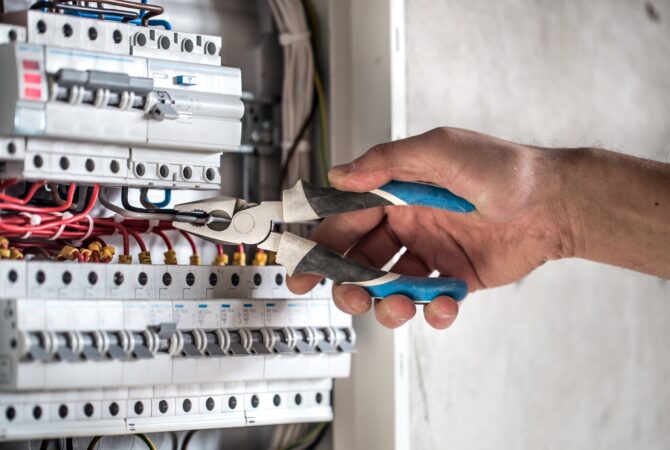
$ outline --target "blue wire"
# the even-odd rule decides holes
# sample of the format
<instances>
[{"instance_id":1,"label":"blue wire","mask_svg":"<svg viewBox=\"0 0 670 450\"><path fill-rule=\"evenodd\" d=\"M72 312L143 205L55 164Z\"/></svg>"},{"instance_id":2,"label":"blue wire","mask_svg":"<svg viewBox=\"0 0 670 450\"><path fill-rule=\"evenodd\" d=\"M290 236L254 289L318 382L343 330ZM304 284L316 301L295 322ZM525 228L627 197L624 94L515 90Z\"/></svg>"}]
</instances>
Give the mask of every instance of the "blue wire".
<instances>
[{"instance_id":1,"label":"blue wire","mask_svg":"<svg viewBox=\"0 0 670 450\"><path fill-rule=\"evenodd\" d=\"M146 202L151 203L157 208L163 208L169 205L171 201L171 189L165 189L164 192L164 200L158 203L152 202L148 200L148 194L144 199Z\"/></svg>"},{"instance_id":2,"label":"blue wire","mask_svg":"<svg viewBox=\"0 0 670 450\"><path fill-rule=\"evenodd\" d=\"M170 22L164 19L151 19L147 22L149 26L160 26L169 31L172 30L172 26ZM65 14L87 18L96 19L100 16L98 14L80 11L65 11L64 10ZM115 21L120 22L124 19L122 16L111 14L106 14L102 13L103 20ZM144 15L146 11L141 11L140 18L127 22L134 25L141 25L141 19ZM147 3L148 0L142 0L142 3Z\"/></svg>"}]
</instances>

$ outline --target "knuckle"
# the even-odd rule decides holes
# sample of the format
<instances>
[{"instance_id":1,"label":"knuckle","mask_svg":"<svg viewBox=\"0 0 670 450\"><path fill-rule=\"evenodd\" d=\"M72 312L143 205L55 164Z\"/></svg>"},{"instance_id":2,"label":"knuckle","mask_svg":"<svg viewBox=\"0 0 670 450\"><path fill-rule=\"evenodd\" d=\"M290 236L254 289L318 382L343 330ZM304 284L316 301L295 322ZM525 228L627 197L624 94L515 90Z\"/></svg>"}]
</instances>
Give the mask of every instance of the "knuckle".
<instances>
[{"instance_id":1,"label":"knuckle","mask_svg":"<svg viewBox=\"0 0 670 450\"><path fill-rule=\"evenodd\" d=\"M374 146L367 152L366 157L371 159L383 161L387 161L393 158L395 153L394 148L394 142L386 142Z\"/></svg>"}]
</instances>

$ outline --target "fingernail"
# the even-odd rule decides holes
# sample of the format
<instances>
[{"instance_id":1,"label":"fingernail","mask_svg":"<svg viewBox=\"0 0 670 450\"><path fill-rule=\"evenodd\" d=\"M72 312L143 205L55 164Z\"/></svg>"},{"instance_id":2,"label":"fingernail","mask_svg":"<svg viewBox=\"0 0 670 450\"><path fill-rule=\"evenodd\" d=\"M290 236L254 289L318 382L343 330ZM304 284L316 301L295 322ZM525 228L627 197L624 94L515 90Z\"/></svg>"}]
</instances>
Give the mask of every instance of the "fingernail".
<instances>
[{"instance_id":1,"label":"fingernail","mask_svg":"<svg viewBox=\"0 0 670 450\"><path fill-rule=\"evenodd\" d=\"M343 177L353 171L354 167L354 163L352 162L350 163L344 164L332 167L329 171L328 177L331 182L338 179Z\"/></svg>"},{"instance_id":2,"label":"fingernail","mask_svg":"<svg viewBox=\"0 0 670 450\"><path fill-rule=\"evenodd\" d=\"M368 308L368 303L363 299L362 299L356 295L352 295L344 301L345 305L354 312L365 312Z\"/></svg>"},{"instance_id":3,"label":"fingernail","mask_svg":"<svg viewBox=\"0 0 670 450\"><path fill-rule=\"evenodd\" d=\"M435 317L439 319L444 320L452 318L454 314L442 308L438 307L433 309L433 313Z\"/></svg>"}]
</instances>

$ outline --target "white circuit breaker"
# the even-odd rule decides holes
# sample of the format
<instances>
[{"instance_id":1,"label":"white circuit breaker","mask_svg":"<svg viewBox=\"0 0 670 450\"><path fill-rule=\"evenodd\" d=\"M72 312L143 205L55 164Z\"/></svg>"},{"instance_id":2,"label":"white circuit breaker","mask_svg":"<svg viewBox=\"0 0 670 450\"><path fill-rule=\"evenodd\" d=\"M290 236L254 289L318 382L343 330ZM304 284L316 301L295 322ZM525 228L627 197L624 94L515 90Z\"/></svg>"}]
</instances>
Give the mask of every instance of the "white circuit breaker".
<instances>
[{"instance_id":1,"label":"white circuit breaker","mask_svg":"<svg viewBox=\"0 0 670 450\"><path fill-rule=\"evenodd\" d=\"M241 75L239 68L221 67L219 52L223 41L219 37L178 32L31 10L6 14L3 20L17 25L3 24L0 32L0 87L0 136L13 137L13 145L22 147L21 155L6 145L0 152L0 160L7 160L0 172L0 176L71 182L104 182L111 185L204 188L217 189L220 183L219 165L221 152L237 149L240 142L243 113Z\"/></svg>"},{"instance_id":2,"label":"white circuit breaker","mask_svg":"<svg viewBox=\"0 0 670 450\"><path fill-rule=\"evenodd\" d=\"M285 271L282 267L188 266L138 265L0 261L0 437L5 439L32 438L59 435L89 435L94 427L104 427L106 434L329 420L333 417L329 398L333 377L348 377L355 338L350 317L333 306L328 283L303 296L292 295L285 285Z\"/></svg>"}]
</instances>

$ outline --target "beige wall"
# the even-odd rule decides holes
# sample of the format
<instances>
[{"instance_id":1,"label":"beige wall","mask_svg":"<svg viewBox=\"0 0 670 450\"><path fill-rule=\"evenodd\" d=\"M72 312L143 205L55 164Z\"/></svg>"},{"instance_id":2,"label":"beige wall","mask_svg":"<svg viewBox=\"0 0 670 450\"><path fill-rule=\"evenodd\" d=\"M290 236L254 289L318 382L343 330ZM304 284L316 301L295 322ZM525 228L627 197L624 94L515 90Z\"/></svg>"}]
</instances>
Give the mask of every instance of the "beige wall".
<instances>
[{"instance_id":1,"label":"beige wall","mask_svg":"<svg viewBox=\"0 0 670 450\"><path fill-rule=\"evenodd\" d=\"M413 449L628 449L632 448L659 449L670 446L670 282L582 261L551 263L516 285L470 296L455 327L445 332L435 332L416 319L411 325L411 405ZM670 163L670 2L654 0L655 15L648 11L644 1L407 0L408 118L411 135L441 125L464 127L528 143L561 146L597 145Z\"/></svg>"}]
</instances>

